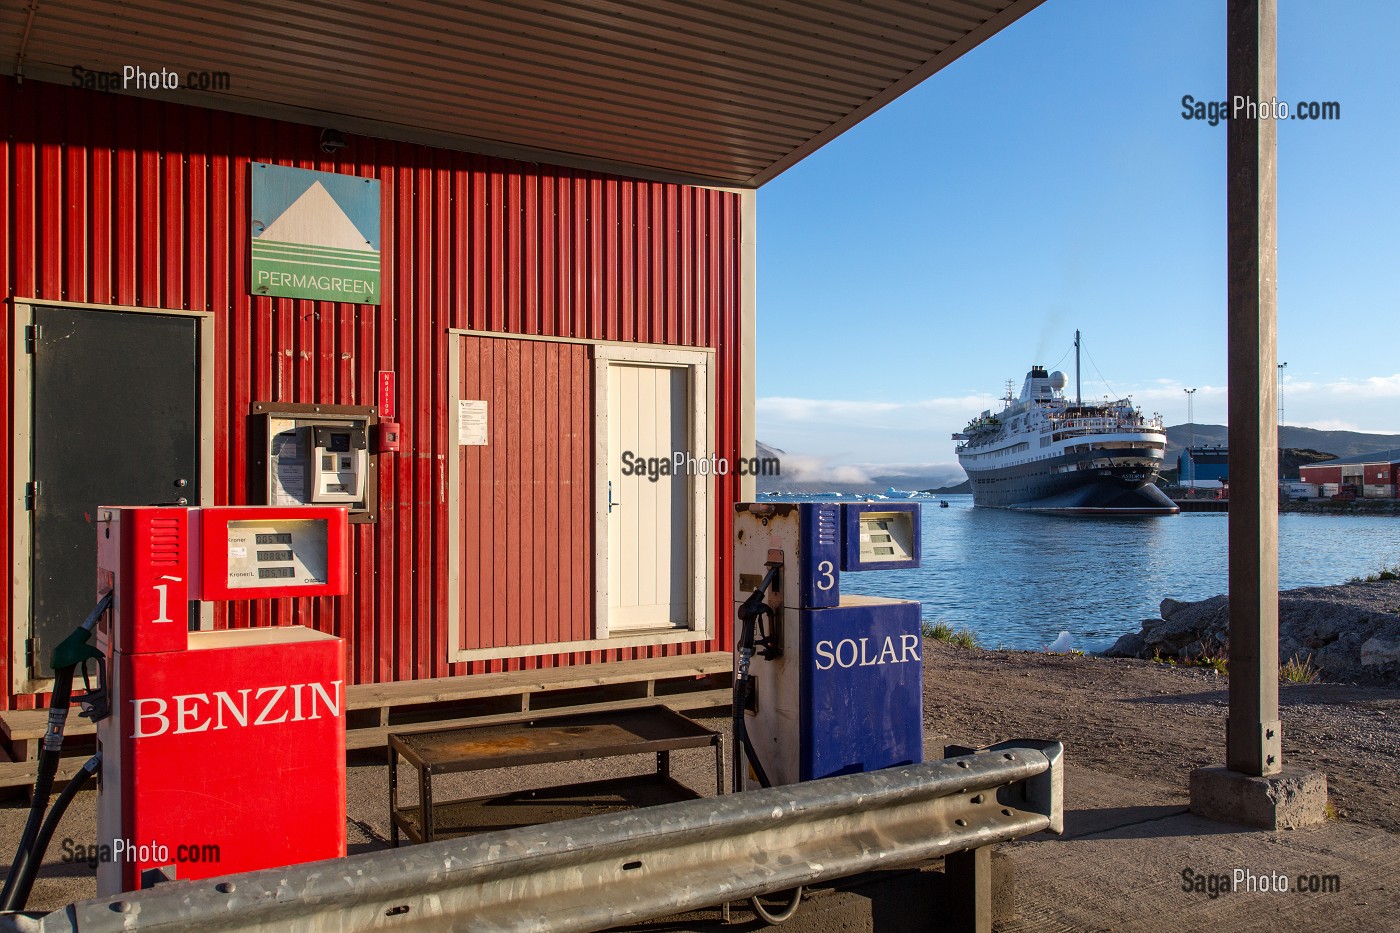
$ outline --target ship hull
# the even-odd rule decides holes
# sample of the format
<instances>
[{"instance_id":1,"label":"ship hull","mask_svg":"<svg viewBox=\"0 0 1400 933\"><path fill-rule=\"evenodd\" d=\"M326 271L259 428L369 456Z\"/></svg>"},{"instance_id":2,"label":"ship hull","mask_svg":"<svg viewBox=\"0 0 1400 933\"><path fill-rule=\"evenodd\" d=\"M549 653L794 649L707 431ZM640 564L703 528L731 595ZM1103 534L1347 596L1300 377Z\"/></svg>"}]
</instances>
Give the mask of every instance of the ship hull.
<instances>
[{"instance_id":1,"label":"ship hull","mask_svg":"<svg viewBox=\"0 0 1400 933\"><path fill-rule=\"evenodd\" d=\"M1180 510L1155 484L1156 471L1139 466L1055 471L1079 458L1057 458L986 470L968 470L975 506L1069 514L1118 514L1122 515L1173 514ZM1148 451L1123 451L1125 455L1150 456Z\"/></svg>"}]
</instances>

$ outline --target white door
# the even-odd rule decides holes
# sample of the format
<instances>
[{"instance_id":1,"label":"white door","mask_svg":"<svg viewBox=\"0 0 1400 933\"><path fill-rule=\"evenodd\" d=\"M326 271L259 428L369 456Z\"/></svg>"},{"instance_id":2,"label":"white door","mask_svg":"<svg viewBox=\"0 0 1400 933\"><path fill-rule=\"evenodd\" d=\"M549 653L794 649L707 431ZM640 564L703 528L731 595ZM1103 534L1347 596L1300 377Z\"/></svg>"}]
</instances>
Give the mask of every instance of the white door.
<instances>
[{"instance_id":1,"label":"white door","mask_svg":"<svg viewBox=\"0 0 1400 933\"><path fill-rule=\"evenodd\" d=\"M594 347L595 372L596 462L597 635L601 638L632 638L631 644L643 643L654 634L658 643L690 639L712 632L709 616L711 496L709 357L706 350L608 344ZM674 456L679 452L687 460L678 471Z\"/></svg>"}]
</instances>

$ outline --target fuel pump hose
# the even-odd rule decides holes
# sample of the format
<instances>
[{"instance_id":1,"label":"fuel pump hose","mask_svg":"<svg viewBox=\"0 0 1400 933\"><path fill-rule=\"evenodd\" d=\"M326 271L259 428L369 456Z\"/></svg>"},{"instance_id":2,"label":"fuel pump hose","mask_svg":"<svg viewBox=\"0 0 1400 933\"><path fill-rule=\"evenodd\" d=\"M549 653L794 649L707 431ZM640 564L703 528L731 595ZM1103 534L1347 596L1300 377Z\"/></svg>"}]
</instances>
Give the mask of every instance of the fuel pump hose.
<instances>
[{"instance_id":1,"label":"fuel pump hose","mask_svg":"<svg viewBox=\"0 0 1400 933\"><path fill-rule=\"evenodd\" d=\"M746 728L745 715L752 687L749 671L750 663L755 650L756 620L765 614L772 620L772 611L765 601L768 590L778 578L782 564L773 564L759 585L739 607L737 614L741 627L737 645L738 659L731 700L733 754L731 766L733 791L743 790L742 770L746 763L752 769L761 787L772 787L761 761L752 747Z\"/></svg>"},{"instance_id":2,"label":"fuel pump hose","mask_svg":"<svg viewBox=\"0 0 1400 933\"><path fill-rule=\"evenodd\" d=\"M101 659L102 655L89 642L97 621L111 605L112 595L109 590L99 601L87 618L55 648L51 660L54 677L50 700L48 725L40 755L30 811L12 866L0 895L0 911L22 910L54 828L45 837L42 832L55 777L59 765L65 722L71 706L73 680L77 667L89 659ZM76 776L61 795L64 808L91 775ZM38 845L42 836L45 845Z\"/></svg>"},{"instance_id":3,"label":"fuel pump hose","mask_svg":"<svg viewBox=\"0 0 1400 933\"><path fill-rule=\"evenodd\" d=\"M738 614L741 627L737 644L738 660L732 699L732 762L733 790L740 793L743 789L742 770L746 763L751 768L760 786L766 788L773 786L759 757L753 748L746 728L745 715L752 687L749 670L757 638L757 620L765 615L773 623L773 611L765 602L767 592L777 579L782 565L776 564L771 566L758 588L741 604ZM770 925L780 924L794 916L801 902L803 886L785 892L778 892L778 896L786 895L787 902L772 910L757 896L750 898L750 904L756 915Z\"/></svg>"},{"instance_id":4,"label":"fuel pump hose","mask_svg":"<svg viewBox=\"0 0 1400 933\"><path fill-rule=\"evenodd\" d=\"M91 757L78 772L67 783L49 810L37 837L34 848L36 854L30 863L35 867L17 881L13 897L20 910L26 905L40 864L56 829L71 802L100 769L102 759L100 752Z\"/></svg>"}]
</instances>

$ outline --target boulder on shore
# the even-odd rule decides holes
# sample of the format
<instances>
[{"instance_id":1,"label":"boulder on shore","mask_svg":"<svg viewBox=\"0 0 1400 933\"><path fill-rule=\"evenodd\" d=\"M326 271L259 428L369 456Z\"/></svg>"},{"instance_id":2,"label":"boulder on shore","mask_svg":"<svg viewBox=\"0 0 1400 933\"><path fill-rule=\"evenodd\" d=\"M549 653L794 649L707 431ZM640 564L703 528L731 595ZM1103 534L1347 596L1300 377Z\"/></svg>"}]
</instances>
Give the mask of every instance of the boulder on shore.
<instances>
[{"instance_id":1,"label":"boulder on shore","mask_svg":"<svg viewBox=\"0 0 1400 933\"><path fill-rule=\"evenodd\" d=\"M1382 581L1325 587L1307 587L1279 592L1279 662L1309 659L1325 680L1339 682L1400 683L1400 581ZM1194 660L1204 656L1228 656L1228 597L1216 596L1202 601L1188 602L1167 598L1161 604L1161 618L1143 620L1141 632L1125 635L1103 654L1108 657L1163 658Z\"/></svg>"}]
</instances>

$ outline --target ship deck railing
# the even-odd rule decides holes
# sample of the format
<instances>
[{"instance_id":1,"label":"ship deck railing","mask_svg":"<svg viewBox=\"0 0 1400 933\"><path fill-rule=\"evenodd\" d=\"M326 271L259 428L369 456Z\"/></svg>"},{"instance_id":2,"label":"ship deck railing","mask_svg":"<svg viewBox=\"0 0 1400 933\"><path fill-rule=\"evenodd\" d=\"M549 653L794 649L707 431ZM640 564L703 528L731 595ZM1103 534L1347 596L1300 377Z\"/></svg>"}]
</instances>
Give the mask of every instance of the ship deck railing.
<instances>
[{"instance_id":1,"label":"ship deck railing","mask_svg":"<svg viewBox=\"0 0 1400 933\"><path fill-rule=\"evenodd\" d=\"M1053 441L1073 437L1114 432L1123 433L1161 432L1163 427L1158 423L1144 420L1130 419L1121 420L1113 419L1072 419L1053 426Z\"/></svg>"}]
</instances>

